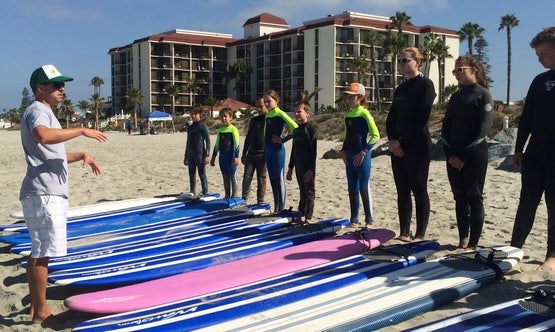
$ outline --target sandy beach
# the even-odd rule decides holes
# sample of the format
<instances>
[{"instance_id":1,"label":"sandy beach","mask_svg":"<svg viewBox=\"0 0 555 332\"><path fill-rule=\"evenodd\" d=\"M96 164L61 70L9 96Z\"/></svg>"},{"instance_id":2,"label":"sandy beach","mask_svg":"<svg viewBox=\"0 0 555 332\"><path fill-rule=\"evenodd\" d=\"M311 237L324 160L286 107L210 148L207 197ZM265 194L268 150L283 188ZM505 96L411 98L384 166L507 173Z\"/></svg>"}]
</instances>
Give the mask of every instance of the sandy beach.
<instances>
[{"instance_id":1,"label":"sandy beach","mask_svg":"<svg viewBox=\"0 0 555 332\"><path fill-rule=\"evenodd\" d=\"M118 132L107 132L109 141L103 144L84 138L75 139L65 144L68 151L86 151L92 154L100 165L103 174L95 177L90 170L77 163L70 165L70 206L86 205L99 202L184 192L189 190L187 170L182 161L186 134L180 133L141 136ZM501 280L451 304L383 330L396 331L447 316L521 297L540 285L552 285L555 278L555 273L535 270L544 258L546 246L546 208L543 200L538 209L535 225L524 248L525 259ZM488 171L485 192L486 222L480 244L484 246L509 244L520 189L520 174L495 169L496 164L490 164ZM30 324L28 290L25 278L25 271L20 264L24 257L9 253L9 247L0 243L0 330L19 331L43 331L40 326ZM320 159L324 152L339 145L339 142L319 141L316 177L315 219L338 217L348 218L349 212L344 165L340 159L328 160ZM437 257L453 252L458 242L453 199L447 178L444 162L433 161L430 169L429 192L431 200L431 213L427 239L435 239L442 245ZM0 157L0 178L2 189L0 193L0 225L18 221L9 217L11 212L21 210L18 194L25 171L24 156L20 141L19 131L9 131L1 130L0 135L2 150ZM398 232L396 193L388 155L373 158L371 181L375 227L383 227ZM70 331L74 324L89 317L85 314L68 311L63 304L64 299L73 294L71 290L56 286L50 286L47 295L51 308L64 319L65 323L55 330ZM209 191L224 193L219 167L208 167ZM286 206L292 206L295 210L299 201L296 180L288 182ZM242 179L243 169L241 165L238 172L238 180ZM271 203L271 187L265 198ZM288 141L287 148L289 153L291 145ZM255 193L251 192L251 202Z\"/></svg>"}]
</instances>

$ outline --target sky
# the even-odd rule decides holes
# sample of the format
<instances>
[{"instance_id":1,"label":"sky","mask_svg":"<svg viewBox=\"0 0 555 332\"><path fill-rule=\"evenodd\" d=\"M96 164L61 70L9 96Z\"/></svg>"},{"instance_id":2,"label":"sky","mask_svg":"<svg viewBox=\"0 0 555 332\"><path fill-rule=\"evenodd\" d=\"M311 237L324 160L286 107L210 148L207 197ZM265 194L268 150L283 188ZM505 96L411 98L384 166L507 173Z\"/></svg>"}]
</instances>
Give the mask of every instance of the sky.
<instances>
[{"instance_id":1,"label":"sky","mask_svg":"<svg viewBox=\"0 0 555 332\"><path fill-rule=\"evenodd\" d=\"M348 11L390 17L397 11L405 12L416 26L432 25L457 31L467 22L477 23L485 29L484 36L489 44L488 54L493 84L490 90L494 99L506 101L507 83L507 41L506 30L498 31L502 15L513 14L520 20L519 26L512 28L512 53L511 102L524 99L531 80L539 73L546 70L538 63L534 50L529 46L530 40L542 29L554 24L555 0L418 0L278 0L94 0L0 0L0 44L2 48L0 55L0 113L20 107L23 89L29 89L29 77L33 70L45 64L53 64L65 75L76 79L66 85L66 95L76 104L81 100L87 100L93 93L92 78L98 76L106 82L101 88L101 95L106 99L110 94L110 62L109 49L129 44L136 40L150 35L175 29L195 30L231 34L239 40L243 37L242 25L250 18L265 12L281 17L293 28L302 26L303 22ZM467 42L462 42L457 56L467 52Z\"/></svg>"}]
</instances>

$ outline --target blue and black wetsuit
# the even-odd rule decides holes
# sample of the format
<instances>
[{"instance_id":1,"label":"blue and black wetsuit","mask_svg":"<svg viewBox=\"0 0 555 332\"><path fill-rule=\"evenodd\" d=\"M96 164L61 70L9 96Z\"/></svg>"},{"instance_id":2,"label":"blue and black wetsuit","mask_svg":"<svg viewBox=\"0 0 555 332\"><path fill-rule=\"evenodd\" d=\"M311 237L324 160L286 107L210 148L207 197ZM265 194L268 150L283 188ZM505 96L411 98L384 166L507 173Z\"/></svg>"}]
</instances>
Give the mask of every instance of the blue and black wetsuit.
<instances>
[{"instance_id":1,"label":"blue and black wetsuit","mask_svg":"<svg viewBox=\"0 0 555 332\"><path fill-rule=\"evenodd\" d=\"M306 221L312 219L314 209L315 193L315 176L316 162L317 146L316 129L309 123L300 124L293 134L293 141L290 159L288 167L291 169L295 168L295 172L300 192L300 197L298 209L301 215L306 217ZM313 176L311 181L307 182L304 181L304 176L308 171L312 171Z\"/></svg>"},{"instance_id":2,"label":"blue and black wetsuit","mask_svg":"<svg viewBox=\"0 0 555 332\"><path fill-rule=\"evenodd\" d=\"M370 180L371 162L371 150L373 146L379 138L379 132L373 118L368 111L363 106L358 106L348 111L344 116L345 132L342 150L345 154L347 159L346 172L351 212L351 223L358 224L359 204L359 194L361 198L365 214L365 221L368 225L372 224L371 200L369 184ZM354 157L362 151L366 153L361 165L354 166L353 161Z\"/></svg>"},{"instance_id":3,"label":"blue and black wetsuit","mask_svg":"<svg viewBox=\"0 0 555 332\"><path fill-rule=\"evenodd\" d=\"M193 122L187 125L187 137L186 146L184 154L184 158L187 162L189 174L190 186L190 192L195 194L196 181L195 176L197 169L201 183L202 190L202 194L208 194L208 184L204 161L209 156L210 146L210 135L208 127L203 122L197 121L199 122Z\"/></svg>"},{"instance_id":4,"label":"blue and black wetsuit","mask_svg":"<svg viewBox=\"0 0 555 332\"><path fill-rule=\"evenodd\" d=\"M219 158L218 160L224 183L225 198L237 197L237 183L236 176L237 167L234 163L234 159L239 157L239 133L237 129L234 125L230 124L231 125L220 127L217 132L216 142L214 148L213 157L217 156L219 152Z\"/></svg>"},{"instance_id":5,"label":"blue and black wetsuit","mask_svg":"<svg viewBox=\"0 0 555 332\"><path fill-rule=\"evenodd\" d=\"M447 162L447 171L449 180L454 197L460 246L477 247L481 235L485 216L483 202L483 191L488 163L488 150L486 136L491 128L493 120L493 101L490 92L475 82L474 84L462 86L459 91L455 92L451 97L447 107L443 123L441 136L447 161L452 155L457 157L465 164L461 170L457 170Z\"/></svg>"},{"instance_id":6,"label":"blue and black wetsuit","mask_svg":"<svg viewBox=\"0 0 555 332\"><path fill-rule=\"evenodd\" d=\"M275 136L281 137L286 124L290 132L294 131L298 126L294 120L278 107L275 107L266 114L264 132L265 142L265 151L268 173L274 197L274 212L282 211L285 207L285 202L286 192L284 171L286 150L283 143L272 143L272 137Z\"/></svg>"},{"instance_id":7,"label":"blue and black wetsuit","mask_svg":"<svg viewBox=\"0 0 555 332\"><path fill-rule=\"evenodd\" d=\"M244 142L242 155L244 156L244 165L245 165L242 184L242 197L246 202L249 195L252 179L255 171L256 171L257 181L257 204L263 204L266 190L266 176L267 172L266 163L266 159L264 151L264 138L265 113L254 117L250 120L247 134Z\"/></svg>"}]
</instances>

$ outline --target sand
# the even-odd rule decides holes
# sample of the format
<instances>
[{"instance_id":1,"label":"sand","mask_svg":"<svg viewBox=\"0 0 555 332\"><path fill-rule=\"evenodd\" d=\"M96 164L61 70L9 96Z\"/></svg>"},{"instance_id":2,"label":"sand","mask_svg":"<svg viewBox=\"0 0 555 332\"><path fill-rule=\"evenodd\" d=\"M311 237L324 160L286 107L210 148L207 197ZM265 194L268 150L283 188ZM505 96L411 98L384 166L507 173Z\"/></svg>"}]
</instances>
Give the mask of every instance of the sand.
<instances>
[{"instance_id":1,"label":"sand","mask_svg":"<svg viewBox=\"0 0 555 332\"><path fill-rule=\"evenodd\" d=\"M189 190L187 170L182 162L186 134L180 133L143 136L132 135L122 132L108 132L108 143L100 143L84 138L77 138L65 144L68 151L86 151L92 154L100 165L102 172L101 176L94 176L88 168L82 168L80 164L70 164L70 206L86 205L98 202L184 192ZM538 209L535 225L524 248L525 259L501 280L451 304L383 330L392 331L398 330L454 314L521 297L540 285L551 284L555 277L554 273L536 270L545 255L547 211L543 200ZM495 169L493 163L488 170L485 192L486 222L480 244L485 246L509 244L520 188L520 174ZM10 253L8 246L0 245L0 273L2 280L0 287L0 330L21 331L43 331L40 326L30 324L28 291L25 279L25 271L20 264L23 258ZM436 257L454 252L458 239L454 211L454 203L447 178L444 162L433 161L430 168L429 192L431 200L431 212L427 238L437 240L442 246ZM2 182L0 194L0 215L2 224L15 222L9 213L21 210L18 198L20 184L25 172L25 164L18 131L1 130L0 135L2 150L0 157L0 178ZM341 160L331 160L317 159L315 219L325 219L335 217L349 218L349 211L344 166ZM373 159L371 182L375 227L388 228L398 232L396 197L389 157L381 156ZM49 286L47 296L51 308L64 319L64 323L51 330L69 331L75 323L90 317L85 314L68 311L63 304L63 299L75 293L63 287ZM208 168L209 188L211 192L223 192L223 186L218 166ZM286 206L297 206L299 197L296 181L288 182ZM318 156L340 144L332 141L318 141ZM238 170L238 179L242 179L243 167ZM271 202L271 188L265 197ZM252 190L251 202L255 194ZM290 151L289 141L286 148Z\"/></svg>"}]
</instances>

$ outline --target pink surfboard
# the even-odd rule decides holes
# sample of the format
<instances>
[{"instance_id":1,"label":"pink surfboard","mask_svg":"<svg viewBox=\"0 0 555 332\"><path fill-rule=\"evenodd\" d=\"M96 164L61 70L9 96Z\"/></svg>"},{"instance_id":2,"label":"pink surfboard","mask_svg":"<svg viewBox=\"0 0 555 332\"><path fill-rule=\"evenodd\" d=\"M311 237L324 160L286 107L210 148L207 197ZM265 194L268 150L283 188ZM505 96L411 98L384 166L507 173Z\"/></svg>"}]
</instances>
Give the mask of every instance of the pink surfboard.
<instances>
[{"instance_id":1,"label":"pink surfboard","mask_svg":"<svg viewBox=\"0 0 555 332\"><path fill-rule=\"evenodd\" d=\"M394 237L396 233L387 229L377 229L373 230L365 230L360 233L351 233L326 239L311 242L239 260L181 274L123 287L71 296L65 300L66 306L73 310L92 313L111 314L141 309L205 294L254 282L326 263L353 255L361 254L370 249L376 248Z\"/></svg>"}]
</instances>

